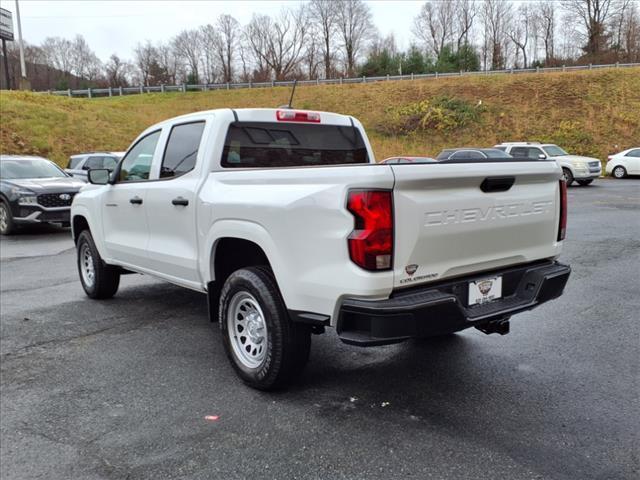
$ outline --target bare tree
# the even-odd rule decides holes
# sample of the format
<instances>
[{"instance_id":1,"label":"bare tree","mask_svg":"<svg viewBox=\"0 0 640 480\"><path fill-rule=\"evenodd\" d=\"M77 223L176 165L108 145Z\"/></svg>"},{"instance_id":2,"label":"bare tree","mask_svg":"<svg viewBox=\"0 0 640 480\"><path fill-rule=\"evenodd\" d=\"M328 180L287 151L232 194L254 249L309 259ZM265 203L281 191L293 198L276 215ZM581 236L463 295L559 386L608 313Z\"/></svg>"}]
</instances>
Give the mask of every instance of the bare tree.
<instances>
[{"instance_id":1,"label":"bare tree","mask_svg":"<svg viewBox=\"0 0 640 480\"><path fill-rule=\"evenodd\" d=\"M199 82L200 76L200 71L199 67L202 54L202 39L200 31L195 29L190 30L184 30L172 39L172 44L176 57L185 59L189 68L191 77L191 81Z\"/></svg>"},{"instance_id":2,"label":"bare tree","mask_svg":"<svg viewBox=\"0 0 640 480\"><path fill-rule=\"evenodd\" d=\"M129 79L132 69L132 65L128 62L124 61L114 53L111 56L109 60L105 65L105 70L107 81L110 86L121 87L127 86L129 83Z\"/></svg>"},{"instance_id":3,"label":"bare tree","mask_svg":"<svg viewBox=\"0 0 640 480\"><path fill-rule=\"evenodd\" d=\"M202 69L205 83L213 83L217 75L218 63L218 51L220 40L219 41L220 34L213 25L209 24L200 27L200 34L202 49L202 53L201 57L202 63Z\"/></svg>"},{"instance_id":4,"label":"bare tree","mask_svg":"<svg viewBox=\"0 0 640 480\"><path fill-rule=\"evenodd\" d=\"M507 30L512 12L512 4L505 0L484 0L481 13L484 24L484 42L483 51L485 70L487 67L487 61L490 57L491 62L490 67L493 70L506 68L507 48Z\"/></svg>"},{"instance_id":5,"label":"bare tree","mask_svg":"<svg viewBox=\"0 0 640 480\"><path fill-rule=\"evenodd\" d=\"M315 24L319 31L322 42L322 50L325 73L325 78L331 78L334 72L332 68L333 58L333 53L332 44L335 37L337 26L339 5L337 0L311 0L309 6L310 12L315 18Z\"/></svg>"},{"instance_id":6,"label":"bare tree","mask_svg":"<svg viewBox=\"0 0 640 480\"><path fill-rule=\"evenodd\" d=\"M593 58L604 52L607 46L609 34L607 30L607 23L618 9L620 2L617 0L564 0L564 7L577 18L584 30L585 43L582 49L586 55Z\"/></svg>"},{"instance_id":7,"label":"bare tree","mask_svg":"<svg viewBox=\"0 0 640 480\"><path fill-rule=\"evenodd\" d=\"M454 33L454 28L456 15L455 4L453 0L447 0L443 1L429 1L424 4L419 15L415 18L413 30L414 34L420 39L432 50L436 58L439 58L444 47L452 42Z\"/></svg>"},{"instance_id":8,"label":"bare tree","mask_svg":"<svg viewBox=\"0 0 640 480\"><path fill-rule=\"evenodd\" d=\"M158 66L165 72L167 79L167 83L176 84L177 82L177 73L179 66L179 61L175 54L174 50L170 44L161 44L156 47Z\"/></svg>"},{"instance_id":9,"label":"bare tree","mask_svg":"<svg viewBox=\"0 0 640 480\"><path fill-rule=\"evenodd\" d=\"M631 62L636 62L640 61L640 10L637 4L632 3L626 11L622 27L622 33L621 42L625 60Z\"/></svg>"},{"instance_id":10,"label":"bare tree","mask_svg":"<svg viewBox=\"0 0 640 480\"><path fill-rule=\"evenodd\" d=\"M455 32L457 36L457 49L460 50L461 45L470 45L469 36L474 23L475 18L477 15L477 6L474 0L457 0L454 8L455 20Z\"/></svg>"},{"instance_id":11,"label":"bare tree","mask_svg":"<svg viewBox=\"0 0 640 480\"><path fill-rule=\"evenodd\" d=\"M66 39L58 37L46 37L41 46L48 65L70 75L73 65L73 46L72 42Z\"/></svg>"},{"instance_id":12,"label":"bare tree","mask_svg":"<svg viewBox=\"0 0 640 480\"><path fill-rule=\"evenodd\" d=\"M270 70L276 80L283 80L292 74L298 65L306 38L307 28L305 14L302 8L296 11L288 10L282 10L278 17L274 19L264 15L255 15L247 27L246 37L259 67L262 72L265 66Z\"/></svg>"},{"instance_id":13,"label":"bare tree","mask_svg":"<svg viewBox=\"0 0 640 480\"><path fill-rule=\"evenodd\" d=\"M343 0L338 3L339 8L337 18L339 32L345 57L346 74L350 76L354 74L357 60L360 53L364 46L364 43L374 35L375 29L372 22L372 17L369 6L365 4L362 0Z\"/></svg>"},{"instance_id":14,"label":"bare tree","mask_svg":"<svg viewBox=\"0 0 640 480\"><path fill-rule=\"evenodd\" d=\"M550 64L555 57L555 45L556 23L556 13L552 0L547 0L541 2L534 6L535 12L535 19L541 31L545 55L545 65Z\"/></svg>"},{"instance_id":15,"label":"bare tree","mask_svg":"<svg viewBox=\"0 0 640 480\"><path fill-rule=\"evenodd\" d=\"M222 78L224 82L231 82L234 76L234 64L238 51L241 32L240 25L236 19L230 15L223 14L218 17L216 24L219 32L216 42L216 49L218 58L222 71Z\"/></svg>"},{"instance_id":16,"label":"bare tree","mask_svg":"<svg viewBox=\"0 0 640 480\"><path fill-rule=\"evenodd\" d=\"M530 32L531 15L527 4L522 4L518 10L518 14L512 19L510 27L507 32L507 34L516 47L516 51L515 66L517 67L518 51L522 52L523 60L523 68L527 69L528 63L527 52L527 48Z\"/></svg>"},{"instance_id":17,"label":"bare tree","mask_svg":"<svg viewBox=\"0 0 640 480\"><path fill-rule=\"evenodd\" d=\"M150 73L153 61L157 58L157 52L155 48L148 39L144 44L138 43L134 50L135 63L139 71L142 83L146 86L150 86Z\"/></svg>"}]
</instances>

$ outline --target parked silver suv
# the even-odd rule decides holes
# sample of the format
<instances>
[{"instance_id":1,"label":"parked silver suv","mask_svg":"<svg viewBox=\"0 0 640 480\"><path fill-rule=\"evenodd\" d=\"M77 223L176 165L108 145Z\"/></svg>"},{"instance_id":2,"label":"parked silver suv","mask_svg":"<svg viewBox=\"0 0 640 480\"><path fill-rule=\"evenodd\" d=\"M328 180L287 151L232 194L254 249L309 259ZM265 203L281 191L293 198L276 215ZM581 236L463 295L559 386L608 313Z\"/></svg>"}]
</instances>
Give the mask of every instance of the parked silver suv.
<instances>
[{"instance_id":1,"label":"parked silver suv","mask_svg":"<svg viewBox=\"0 0 640 480\"><path fill-rule=\"evenodd\" d=\"M90 153L78 154L70 157L65 171L72 176L82 180L87 181L87 172L92 169L107 169L112 171L124 154L124 152L92 152Z\"/></svg>"},{"instance_id":2,"label":"parked silver suv","mask_svg":"<svg viewBox=\"0 0 640 480\"><path fill-rule=\"evenodd\" d=\"M527 158L535 160L544 160L548 159L555 160L557 164L561 166L567 185L571 185L574 180L580 185L585 186L591 184L593 180L601 175L602 166L600 160L595 158L573 155L568 154L565 150L554 144L549 144L534 142L506 142L493 147L504 151L515 158Z\"/></svg>"}]
</instances>

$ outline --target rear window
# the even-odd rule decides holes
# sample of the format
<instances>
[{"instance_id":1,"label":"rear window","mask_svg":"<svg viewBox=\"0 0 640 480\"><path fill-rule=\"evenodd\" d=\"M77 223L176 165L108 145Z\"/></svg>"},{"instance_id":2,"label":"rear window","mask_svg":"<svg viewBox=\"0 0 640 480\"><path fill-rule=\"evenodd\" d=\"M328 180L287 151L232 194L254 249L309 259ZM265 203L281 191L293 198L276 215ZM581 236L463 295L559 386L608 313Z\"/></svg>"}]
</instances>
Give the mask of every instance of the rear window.
<instances>
[{"instance_id":1,"label":"rear window","mask_svg":"<svg viewBox=\"0 0 640 480\"><path fill-rule=\"evenodd\" d=\"M235 122L230 125L226 138L221 163L225 168L262 168L352 164L369 163L368 153L363 139L358 129L350 126L318 125L272 122Z\"/></svg>"}]
</instances>

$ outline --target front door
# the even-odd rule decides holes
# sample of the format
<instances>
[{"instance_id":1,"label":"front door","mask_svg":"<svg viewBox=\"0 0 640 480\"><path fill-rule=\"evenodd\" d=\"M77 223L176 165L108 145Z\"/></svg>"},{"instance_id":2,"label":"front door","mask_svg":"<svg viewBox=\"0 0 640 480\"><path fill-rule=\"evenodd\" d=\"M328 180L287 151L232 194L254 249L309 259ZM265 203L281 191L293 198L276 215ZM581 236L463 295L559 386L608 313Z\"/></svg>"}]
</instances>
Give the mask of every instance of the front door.
<instances>
[{"instance_id":1,"label":"front door","mask_svg":"<svg viewBox=\"0 0 640 480\"><path fill-rule=\"evenodd\" d=\"M148 256L147 252L149 237L149 227L147 217L148 206L146 204L149 175L161 131L156 131L145 136L134 145L123 159L115 182L103 196L103 230L107 257L117 262L148 269Z\"/></svg>"}]
</instances>

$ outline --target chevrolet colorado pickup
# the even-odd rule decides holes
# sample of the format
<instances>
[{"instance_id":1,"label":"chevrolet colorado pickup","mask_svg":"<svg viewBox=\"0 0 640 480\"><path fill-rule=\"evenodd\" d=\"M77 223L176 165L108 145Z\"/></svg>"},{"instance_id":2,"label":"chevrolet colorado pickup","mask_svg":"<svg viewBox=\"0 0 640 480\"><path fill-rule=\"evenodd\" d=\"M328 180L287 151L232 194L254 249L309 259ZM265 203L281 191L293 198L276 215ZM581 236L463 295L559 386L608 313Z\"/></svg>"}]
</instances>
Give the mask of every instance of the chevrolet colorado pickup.
<instances>
[{"instance_id":1,"label":"chevrolet colorado pickup","mask_svg":"<svg viewBox=\"0 0 640 480\"><path fill-rule=\"evenodd\" d=\"M557 261L565 237L567 206L561 168L553 161L471 159L424 163L377 164L361 122L347 115L284 109L220 109L181 116L150 127L136 139L112 174L107 170L89 170L89 184L73 199L72 227L81 284L90 298L107 298L116 294L121 273L144 273L207 294L211 321L219 321L223 346L237 374L245 383L262 390L283 386L304 367L309 355L311 335L333 326L342 341L363 347L399 342L410 338L447 334L474 326L487 333L508 333L510 316L560 296L571 270Z\"/></svg>"}]
</instances>

